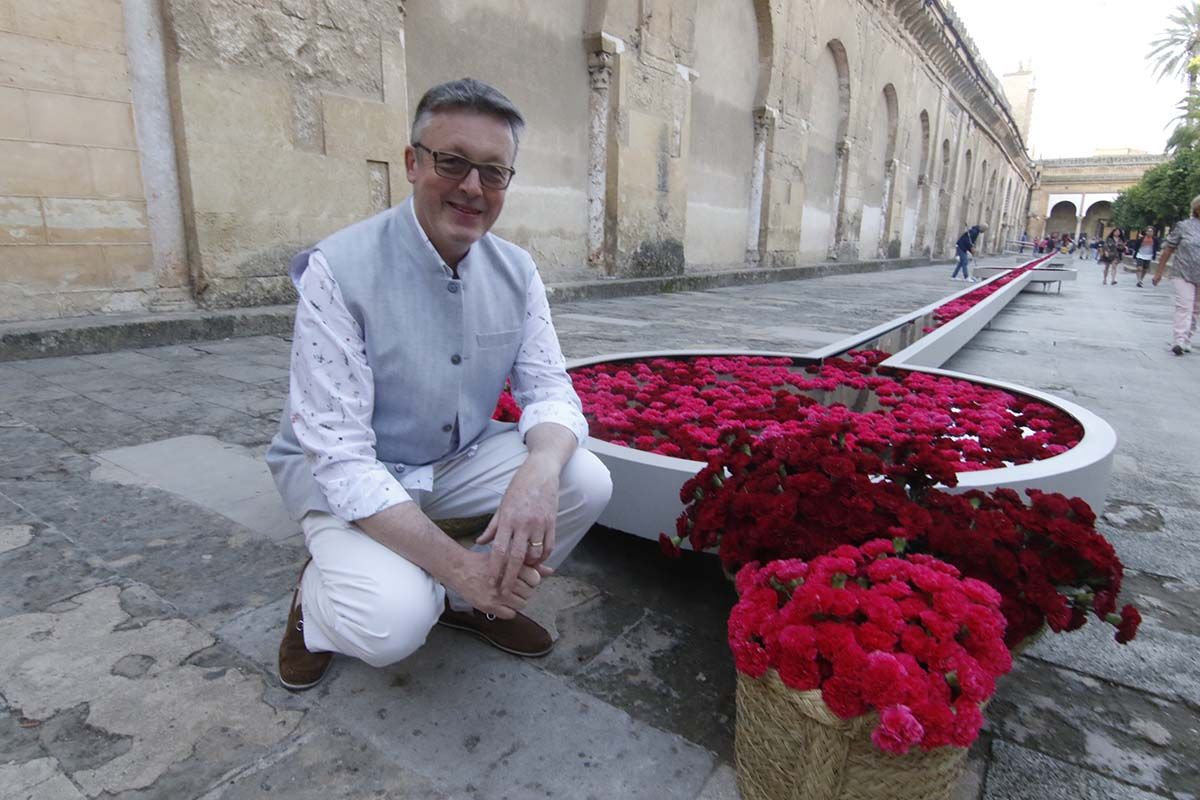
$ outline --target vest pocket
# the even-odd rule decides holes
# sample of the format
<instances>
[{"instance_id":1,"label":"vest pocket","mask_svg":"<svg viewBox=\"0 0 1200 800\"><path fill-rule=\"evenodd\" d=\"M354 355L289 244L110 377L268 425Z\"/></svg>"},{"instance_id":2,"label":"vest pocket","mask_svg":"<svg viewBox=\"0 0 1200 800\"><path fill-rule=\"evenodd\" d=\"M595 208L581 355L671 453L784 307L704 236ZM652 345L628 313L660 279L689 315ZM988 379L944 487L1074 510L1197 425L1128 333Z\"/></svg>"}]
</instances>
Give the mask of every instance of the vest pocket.
<instances>
[{"instance_id":1,"label":"vest pocket","mask_svg":"<svg viewBox=\"0 0 1200 800\"><path fill-rule=\"evenodd\" d=\"M515 329L490 333L477 333L476 338L477 346L482 349L501 347L510 345L516 341L521 333L522 328L515 328Z\"/></svg>"}]
</instances>

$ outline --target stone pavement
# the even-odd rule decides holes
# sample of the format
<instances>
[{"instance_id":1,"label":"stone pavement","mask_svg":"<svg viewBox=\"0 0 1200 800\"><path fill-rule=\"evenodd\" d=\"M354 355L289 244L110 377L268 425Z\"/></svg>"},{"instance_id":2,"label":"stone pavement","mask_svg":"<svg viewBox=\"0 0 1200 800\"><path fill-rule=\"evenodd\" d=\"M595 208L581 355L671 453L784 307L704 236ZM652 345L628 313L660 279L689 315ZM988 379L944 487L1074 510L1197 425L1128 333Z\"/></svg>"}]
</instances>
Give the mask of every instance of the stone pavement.
<instances>
[{"instance_id":1,"label":"stone pavement","mask_svg":"<svg viewBox=\"0 0 1200 800\"><path fill-rule=\"evenodd\" d=\"M11 798L636 798L733 798L733 673L722 626L733 595L711 556L661 560L654 543L598 527L538 596L534 614L557 630L558 648L544 660L522 661L440 628L414 658L382 670L339 658L328 681L309 693L289 695L273 680L274 652L304 550L295 525L284 519L260 461L286 389L287 340L263 337L0 364L0 800ZM1179 359L1168 352L1169 288L1101 287L1094 262L1060 295L1023 294L947 366L1054 392L1099 413L1121 437L1103 528L1126 561L1128 591L1147 618L1137 641L1121 649L1100 624L1039 642L1004 681L958 797L1012 800L1200 797L1200 665L1200 555L1200 429L1195 422L1200 353ZM960 289L940 266L696 292L555 304L556 321L568 356L709 346L805 351Z\"/></svg>"}]
</instances>

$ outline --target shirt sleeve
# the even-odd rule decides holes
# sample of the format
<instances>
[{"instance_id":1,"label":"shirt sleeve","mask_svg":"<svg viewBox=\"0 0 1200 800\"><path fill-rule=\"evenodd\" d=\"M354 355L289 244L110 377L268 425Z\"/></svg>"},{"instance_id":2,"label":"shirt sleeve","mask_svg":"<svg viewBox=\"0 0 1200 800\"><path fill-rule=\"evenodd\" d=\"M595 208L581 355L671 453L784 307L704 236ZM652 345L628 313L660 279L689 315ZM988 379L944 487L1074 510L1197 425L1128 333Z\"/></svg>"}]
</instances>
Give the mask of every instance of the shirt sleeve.
<instances>
[{"instance_id":1,"label":"shirt sleeve","mask_svg":"<svg viewBox=\"0 0 1200 800\"><path fill-rule=\"evenodd\" d=\"M1182 239L1183 229L1183 224L1177 224L1168 235L1165 240L1164 245L1165 246L1177 249Z\"/></svg>"},{"instance_id":2,"label":"shirt sleeve","mask_svg":"<svg viewBox=\"0 0 1200 800\"><path fill-rule=\"evenodd\" d=\"M518 429L523 438L533 426L546 422L554 422L570 429L581 446L586 440L588 429L580 401L566 370L565 361L552 321L544 284L536 271L527 290L525 319L522 334L522 342L510 376L513 398L522 409Z\"/></svg>"},{"instance_id":3,"label":"shirt sleeve","mask_svg":"<svg viewBox=\"0 0 1200 800\"><path fill-rule=\"evenodd\" d=\"M315 251L297 283L299 298L292 347L289 393L289 415L298 441L312 469L312 474L335 516L348 522L368 517L412 498L375 455L376 436L371 425L374 402L374 383L361 328L350 313L323 256Z\"/></svg>"}]
</instances>

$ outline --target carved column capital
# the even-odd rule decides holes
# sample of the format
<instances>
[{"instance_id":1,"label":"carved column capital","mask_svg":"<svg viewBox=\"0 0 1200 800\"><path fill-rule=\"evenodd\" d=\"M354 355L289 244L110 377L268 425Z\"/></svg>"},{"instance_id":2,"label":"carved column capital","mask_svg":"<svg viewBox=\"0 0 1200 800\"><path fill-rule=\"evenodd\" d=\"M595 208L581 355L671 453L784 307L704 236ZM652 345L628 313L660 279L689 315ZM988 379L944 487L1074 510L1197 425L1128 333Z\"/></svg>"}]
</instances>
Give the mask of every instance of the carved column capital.
<instances>
[{"instance_id":1,"label":"carved column capital","mask_svg":"<svg viewBox=\"0 0 1200 800\"><path fill-rule=\"evenodd\" d=\"M769 106L764 106L755 109L753 112L753 118L754 132L756 137L768 131L775 123L777 119L778 113L775 109Z\"/></svg>"},{"instance_id":2,"label":"carved column capital","mask_svg":"<svg viewBox=\"0 0 1200 800\"><path fill-rule=\"evenodd\" d=\"M843 139L837 143L835 152L839 158L850 156L851 148L851 141L848 139Z\"/></svg>"},{"instance_id":3,"label":"carved column capital","mask_svg":"<svg viewBox=\"0 0 1200 800\"><path fill-rule=\"evenodd\" d=\"M613 54L605 51L593 51L588 54L588 71L592 90L607 90L611 81L613 62Z\"/></svg>"}]
</instances>

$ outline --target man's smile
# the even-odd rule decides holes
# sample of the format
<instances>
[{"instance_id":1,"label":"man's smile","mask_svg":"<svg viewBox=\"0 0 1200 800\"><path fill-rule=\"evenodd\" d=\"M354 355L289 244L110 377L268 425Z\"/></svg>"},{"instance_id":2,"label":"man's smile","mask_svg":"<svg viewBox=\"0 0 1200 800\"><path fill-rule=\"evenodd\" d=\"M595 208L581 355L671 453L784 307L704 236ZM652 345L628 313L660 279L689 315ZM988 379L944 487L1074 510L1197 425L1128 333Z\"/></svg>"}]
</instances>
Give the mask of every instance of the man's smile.
<instances>
[{"instance_id":1,"label":"man's smile","mask_svg":"<svg viewBox=\"0 0 1200 800\"><path fill-rule=\"evenodd\" d=\"M446 204L456 211L463 214L471 216L478 216L482 214L482 210L477 209L450 201L446 201Z\"/></svg>"}]
</instances>

